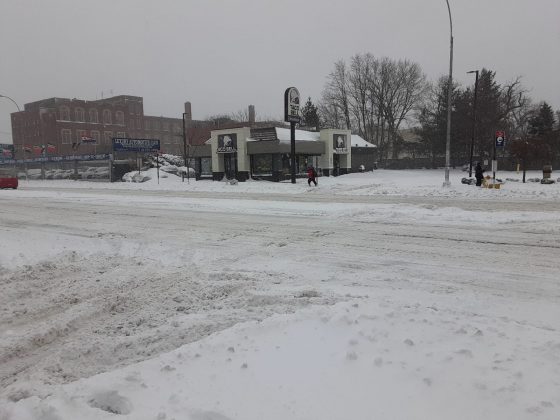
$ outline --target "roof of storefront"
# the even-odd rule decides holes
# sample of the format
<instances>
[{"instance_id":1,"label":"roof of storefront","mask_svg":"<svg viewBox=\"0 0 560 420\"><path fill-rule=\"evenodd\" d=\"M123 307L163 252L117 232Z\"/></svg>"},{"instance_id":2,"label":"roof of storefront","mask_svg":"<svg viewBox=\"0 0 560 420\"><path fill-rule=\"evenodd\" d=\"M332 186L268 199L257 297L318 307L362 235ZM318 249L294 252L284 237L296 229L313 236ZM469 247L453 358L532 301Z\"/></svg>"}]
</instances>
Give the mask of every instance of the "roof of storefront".
<instances>
[{"instance_id":1,"label":"roof of storefront","mask_svg":"<svg viewBox=\"0 0 560 420\"><path fill-rule=\"evenodd\" d=\"M378 146L368 142L358 135L351 135L351 147L372 147L374 148Z\"/></svg>"},{"instance_id":2,"label":"roof of storefront","mask_svg":"<svg viewBox=\"0 0 560 420\"><path fill-rule=\"evenodd\" d=\"M251 137L246 140L249 142L273 141L280 143L290 143L291 139L291 134L289 128L278 127L272 126L273 127L253 128L251 130ZM314 132L303 130L295 130L295 137L297 142L315 142L320 141L320 132ZM351 147L377 147L373 144L368 142L358 135L352 134L351 137ZM210 144L210 139L208 139L204 144Z\"/></svg>"}]
</instances>

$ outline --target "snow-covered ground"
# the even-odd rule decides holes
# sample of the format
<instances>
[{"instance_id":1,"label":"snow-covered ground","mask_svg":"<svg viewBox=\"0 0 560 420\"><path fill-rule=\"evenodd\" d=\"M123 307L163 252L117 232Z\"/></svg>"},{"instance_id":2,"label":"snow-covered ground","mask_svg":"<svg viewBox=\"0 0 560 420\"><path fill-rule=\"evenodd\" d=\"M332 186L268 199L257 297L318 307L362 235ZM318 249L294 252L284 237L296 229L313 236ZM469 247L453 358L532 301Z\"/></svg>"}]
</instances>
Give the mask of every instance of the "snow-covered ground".
<instances>
[{"instance_id":1,"label":"snow-covered ground","mask_svg":"<svg viewBox=\"0 0 560 420\"><path fill-rule=\"evenodd\" d=\"M68 181L22 181L18 191L0 191L0 419L184 419L203 420L248 419L560 419L560 184L505 182L498 191L460 184L465 172L452 172L452 188L442 188L443 171L377 171L319 180L319 187L310 189L304 179L295 184L255 181L233 185L223 182L184 180L171 175L143 183L95 183ZM499 173L499 178L521 178L521 174Z\"/></svg>"}]
</instances>

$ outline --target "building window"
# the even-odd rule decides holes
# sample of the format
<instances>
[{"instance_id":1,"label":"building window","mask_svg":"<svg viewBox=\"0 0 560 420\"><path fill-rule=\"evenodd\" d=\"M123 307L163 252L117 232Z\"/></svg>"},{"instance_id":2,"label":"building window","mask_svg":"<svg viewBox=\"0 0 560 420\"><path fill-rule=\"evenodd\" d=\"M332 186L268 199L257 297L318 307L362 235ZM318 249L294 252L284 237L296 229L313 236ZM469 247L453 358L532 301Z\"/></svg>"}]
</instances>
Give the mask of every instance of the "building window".
<instances>
[{"instance_id":1,"label":"building window","mask_svg":"<svg viewBox=\"0 0 560 420\"><path fill-rule=\"evenodd\" d=\"M85 120L85 116L84 109L82 108L75 108L75 121L82 122L86 121Z\"/></svg>"},{"instance_id":2,"label":"building window","mask_svg":"<svg viewBox=\"0 0 560 420\"><path fill-rule=\"evenodd\" d=\"M173 136L175 141L174 142L175 144L179 144L181 139L182 138L178 135L176 134Z\"/></svg>"},{"instance_id":3,"label":"building window","mask_svg":"<svg viewBox=\"0 0 560 420\"><path fill-rule=\"evenodd\" d=\"M98 131L91 131L91 137L95 140L95 144L98 145L100 144L100 132Z\"/></svg>"},{"instance_id":4,"label":"building window","mask_svg":"<svg viewBox=\"0 0 560 420\"><path fill-rule=\"evenodd\" d=\"M107 110L103 110L103 123L106 124L112 124L111 111L106 109Z\"/></svg>"},{"instance_id":5,"label":"building window","mask_svg":"<svg viewBox=\"0 0 560 420\"><path fill-rule=\"evenodd\" d=\"M117 132L117 137L120 138L126 138L126 132Z\"/></svg>"},{"instance_id":6,"label":"building window","mask_svg":"<svg viewBox=\"0 0 560 420\"><path fill-rule=\"evenodd\" d=\"M92 123L97 123L99 122L98 117L98 113L97 109L90 109L89 112L89 121Z\"/></svg>"},{"instance_id":7,"label":"building window","mask_svg":"<svg viewBox=\"0 0 560 420\"><path fill-rule=\"evenodd\" d=\"M111 131L105 131L104 134L104 143L107 145L111 145L112 143L113 132Z\"/></svg>"},{"instance_id":8,"label":"building window","mask_svg":"<svg viewBox=\"0 0 560 420\"><path fill-rule=\"evenodd\" d=\"M172 144L171 143L169 135L165 135L163 136L164 144L168 145Z\"/></svg>"},{"instance_id":9,"label":"building window","mask_svg":"<svg viewBox=\"0 0 560 420\"><path fill-rule=\"evenodd\" d=\"M61 140L62 144L71 144L71 130L69 129L62 129L61 132Z\"/></svg>"},{"instance_id":10,"label":"building window","mask_svg":"<svg viewBox=\"0 0 560 420\"><path fill-rule=\"evenodd\" d=\"M119 125L124 125L124 113L121 111L117 111L116 114L116 124Z\"/></svg>"},{"instance_id":11,"label":"building window","mask_svg":"<svg viewBox=\"0 0 560 420\"><path fill-rule=\"evenodd\" d=\"M135 129L135 120L131 118L129 121L129 128L133 130Z\"/></svg>"},{"instance_id":12,"label":"building window","mask_svg":"<svg viewBox=\"0 0 560 420\"><path fill-rule=\"evenodd\" d=\"M70 111L68 107L64 106L62 107L61 107L59 111L60 115L60 120L67 121L71 120L70 119Z\"/></svg>"},{"instance_id":13,"label":"building window","mask_svg":"<svg viewBox=\"0 0 560 420\"><path fill-rule=\"evenodd\" d=\"M82 137L87 137L87 131L83 130L76 130L76 139L79 144L82 140Z\"/></svg>"},{"instance_id":14,"label":"building window","mask_svg":"<svg viewBox=\"0 0 560 420\"><path fill-rule=\"evenodd\" d=\"M170 126L169 122L166 122L166 121L162 123L163 127L164 132L165 131L169 131L170 127Z\"/></svg>"},{"instance_id":15,"label":"building window","mask_svg":"<svg viewBox=\"0 0 560 420\"><path fill-rule=\"evenodd\" d=\"M145 130L150 130L150 124L149 120L145 120L144 123Z\"/></svg>"}]
</instances>

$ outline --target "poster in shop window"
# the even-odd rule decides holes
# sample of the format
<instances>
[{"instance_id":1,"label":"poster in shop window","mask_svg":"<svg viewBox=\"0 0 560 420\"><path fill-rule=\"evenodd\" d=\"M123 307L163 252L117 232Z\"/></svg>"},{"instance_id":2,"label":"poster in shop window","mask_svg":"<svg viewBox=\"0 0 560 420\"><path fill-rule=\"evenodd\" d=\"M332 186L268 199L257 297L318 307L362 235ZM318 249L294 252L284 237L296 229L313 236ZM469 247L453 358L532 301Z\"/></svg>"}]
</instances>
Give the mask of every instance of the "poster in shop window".
<instances>
[{"instance_id":1,"label":"poster in shop window","mask_svg":"<svg viewBox=\"0 0 560 420\"><path fill-rule=\"evenodd\" d=\"M237 152L237 134L225 134L218 136L218 142L217 153L233 153Z\"/></svg>"},{"instance_id":2,"label":"poster in shop window","mask_svg":"<svg viewBox=\"0 0 560 420\"><path fill-rule=\"evenodd\" d=\"M333 137L333 149L334 153L347 153L348 149L347 148L347 136L343 134L334 134Z\"/></svg>"}]
</instances>

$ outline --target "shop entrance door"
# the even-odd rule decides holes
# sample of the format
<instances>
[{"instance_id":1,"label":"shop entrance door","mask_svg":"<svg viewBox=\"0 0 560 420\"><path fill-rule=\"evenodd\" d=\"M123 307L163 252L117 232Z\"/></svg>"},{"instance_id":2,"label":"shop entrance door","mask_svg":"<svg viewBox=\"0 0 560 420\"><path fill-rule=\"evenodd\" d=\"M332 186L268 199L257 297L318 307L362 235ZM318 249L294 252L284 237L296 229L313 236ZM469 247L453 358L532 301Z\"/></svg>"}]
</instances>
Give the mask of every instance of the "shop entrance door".
<instances>
[{"instance_id":1,"label":"shop entrance door","mask_svg":"<svg viewBox=\"0 0 560 420\"><path fill-rule=\"evenodd\" d=\"M227 153L229 154L224 154L224 173L226 177L226 179L232 179L236 178L237 170L237 154L235 153Z\"/></svg>"},{"instance_id":2,"label":"shop entrance door","mask_svg":"<svg viewBox=\"0 0 560 420\"><path fill-rule=\"evenodd\" d=\"M340 155L338 154L334 154L333 159L333 164L334 168L333 173L334 176L339 176L340 174Z\"/></svg>"}]
</instances>

